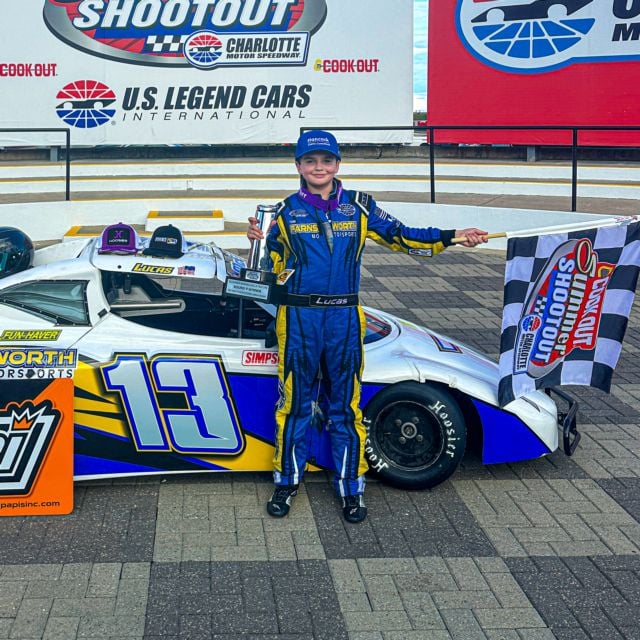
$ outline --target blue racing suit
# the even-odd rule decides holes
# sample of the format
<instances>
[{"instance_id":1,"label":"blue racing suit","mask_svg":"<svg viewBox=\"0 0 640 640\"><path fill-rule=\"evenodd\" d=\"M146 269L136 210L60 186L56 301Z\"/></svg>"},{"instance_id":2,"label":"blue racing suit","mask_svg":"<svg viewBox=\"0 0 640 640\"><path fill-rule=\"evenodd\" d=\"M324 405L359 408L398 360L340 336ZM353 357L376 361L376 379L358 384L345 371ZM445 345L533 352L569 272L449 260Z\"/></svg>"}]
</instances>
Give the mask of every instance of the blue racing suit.
<instances>
[{"instance_id":1,"label":"blue racing suit","mask_svg":"<svg viewBox=\"0 0 640 640\"><path fill-rule=\"evenodd\" d=\"M334 483L339 496L358 495L364 492L364 475L368 467L364 453L366 434L359 405L363 360L363 344L366 326L364 314L358 302L361 257L367 237L392 250L427 257L443 252L455 233L433 228L409 228L378 207L372 197L363 193L343 190L340 182L335 179L334 190L328 201L303 189L278 204L276 222L266 237L275 273L288 269L295 270L287 282L288 296L277 312L276 327L279 350L279 401L276 412L275 484L298 485L307 463L307 433L313 418L313 390L321 362L329 404L327 425L336 472Z\"/></svg>"}]
</instances>

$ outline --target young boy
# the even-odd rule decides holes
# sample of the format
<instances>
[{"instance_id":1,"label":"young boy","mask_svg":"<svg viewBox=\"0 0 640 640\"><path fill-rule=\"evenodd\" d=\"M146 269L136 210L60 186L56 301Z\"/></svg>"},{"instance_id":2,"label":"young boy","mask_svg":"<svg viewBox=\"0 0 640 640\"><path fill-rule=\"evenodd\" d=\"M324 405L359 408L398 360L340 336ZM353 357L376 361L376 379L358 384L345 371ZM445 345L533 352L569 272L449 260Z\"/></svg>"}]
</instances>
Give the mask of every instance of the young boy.
<instances>
[{"instance_id":1,"label":"young boy","mask_svg":"<svg viewBox=\"0 0 640 640\"><path fill-rule=\"evenodd\" d=\"M276 446L274 462L275 491L267 504L268 513L275 517L287 516L307 462L306 436L312 422L312 391L321 363L329 400L328 423L333 459L336 470L334 485L343 502L344 519L353 523L364 521L367 513L363 498L367 465L364 453L366 433L359 404L363 363L364 315L358 299L361 257L366 237L393 250L429 258L444 250L455 237L467 237L462 246L472 247L487 240L485 232L476 228L457 230L407 227L377 206L373 198L365 193L345 190L337 177L341 159L338 143L331 133L319 129L303 133L297 142L295 160L302 187L277 205L276 219L268 233L267 242L275 273L292 268L294 272L287 282L288 296L277 312L276 329L278 339L280 399L276 409ZM252 216L247 236L252 240L264 237Z\"/></svg>"}]
</instances>

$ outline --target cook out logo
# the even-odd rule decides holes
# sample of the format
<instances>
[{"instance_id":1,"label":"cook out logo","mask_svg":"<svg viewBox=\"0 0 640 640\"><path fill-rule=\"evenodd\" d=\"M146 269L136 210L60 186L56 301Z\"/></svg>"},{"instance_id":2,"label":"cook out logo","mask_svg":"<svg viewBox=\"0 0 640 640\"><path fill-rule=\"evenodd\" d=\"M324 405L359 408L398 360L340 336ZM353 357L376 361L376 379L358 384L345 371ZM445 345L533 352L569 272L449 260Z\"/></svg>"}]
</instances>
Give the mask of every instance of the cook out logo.
<instances>
[{"instance_id":1,"label":"cook out logo","mask_svg":"<svg viewBox=\"0 0 640 640\"><path fill-rule=\"evenodd\" d=\"M64 86L56 95L57 102L56 109L57 115L67 124L77 128L85 129L98 127L112 119L116 111L112 104L116 101L116 95L109 87L101 82L93 80L78 80Z\"/></svg>"},{"instance_id":2,"label":"cook out logo","mask_svg":"<svg viewBox=\"0 0 640 640\"><path fill-rule=\"evenodd\" d=\"M640 59L640 3L636 0L610 0L606 2L591 0L457 0L456 19L459 37L470 52L484 63L502 70L518 73L539 73L581 62Z\"/></svg>"},{"instance_id":3,"label":"cook out logo","mask_svg":"<svg viewBox=\"0 0 640 640\"><path fill-rule=\"evenodd\" d=\"M326 73L375 73L379 72L379 59L352 59L316 59L314 63L314 70Z\"/></svg>"},{"instance_id":4,"label":"cook out logo","mask_svg":"<svg viewBox=\"0 0 640 640\"><path fill-rule=\"evenodd\" d=\"M326 0L45 0L44 22L53 34L67 44L95 56L126 63L177 68L192 66L201 69L211 69L217 66L234 66L305 65L311 36L322 26L327 14Z\"/></svg>"},{"instance_id":5,"label":"cook out logo","mask_svg":"<svg viewBox=\"0 0 640 640\"><path fill-rule=\"evenodd\" d=\"M570 353L576 349L591 350L595 348L607 288L615 268L614 264L601 262L589 239L584 238L570 240L559 246L546 262L524 306L515 345L514 374L526 373L535 379L550 373Z\"/></svg>"}]
</instances>

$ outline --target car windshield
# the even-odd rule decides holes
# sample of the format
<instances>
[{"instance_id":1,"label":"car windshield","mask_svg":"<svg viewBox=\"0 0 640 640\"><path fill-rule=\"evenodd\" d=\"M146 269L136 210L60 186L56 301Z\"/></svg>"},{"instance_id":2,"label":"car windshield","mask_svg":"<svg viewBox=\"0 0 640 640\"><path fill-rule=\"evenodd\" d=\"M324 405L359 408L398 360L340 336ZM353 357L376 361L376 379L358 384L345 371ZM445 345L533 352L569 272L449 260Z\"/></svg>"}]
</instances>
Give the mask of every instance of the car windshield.
<instances>
[{"instance_id":1,"label":"car windshield","mask_svg":"<svg viewBox=\"0 0 640 640\"><path fill-rule=\"evenodd\" d=\"M364 341L365 344L370 344L378 341L386 337L391 333L392 329L391 325L386 321L370 312L365 312L366 322L366 331Z\"/></svg>"},{"instance_id":2,"label":"car windshield","mask_svg":"<svg viewBox=\"0 0 640 640\"><path fill-rule=\"evenodd\" d=\"M83 281L46 281L42 280L16 285L5 290L0 293L0 302L55 322L61 325L85 325L89 323L87 304L85 295L87 283Z\"/></svg>"}]
</instances>

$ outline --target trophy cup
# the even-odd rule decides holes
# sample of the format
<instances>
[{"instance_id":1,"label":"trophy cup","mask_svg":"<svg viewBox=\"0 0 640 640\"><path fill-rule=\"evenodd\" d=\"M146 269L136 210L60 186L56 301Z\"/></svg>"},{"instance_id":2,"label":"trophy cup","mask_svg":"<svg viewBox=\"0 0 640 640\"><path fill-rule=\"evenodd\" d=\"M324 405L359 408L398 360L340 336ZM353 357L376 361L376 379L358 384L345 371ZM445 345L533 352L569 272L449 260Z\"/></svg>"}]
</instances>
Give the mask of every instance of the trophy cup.
<instances>
[{"instance_id":1,"label":"trophy cup","mask_svg":"<svg viewBox=\"0 0 640 640\"><path fill-rule=\"evenodd\" d=\"M240 270L240 277L227 277L223 291L224 295L277 304L287 289L277 286L284 284L292 272L288 271L278 276L269 270L271 263L266 238L275 216L276 209L275 205L258 205L255 216L258 221L258 226L263 234L263 238L259 240L252 240L247 265Z\"/></svg>"}]
</instances>

